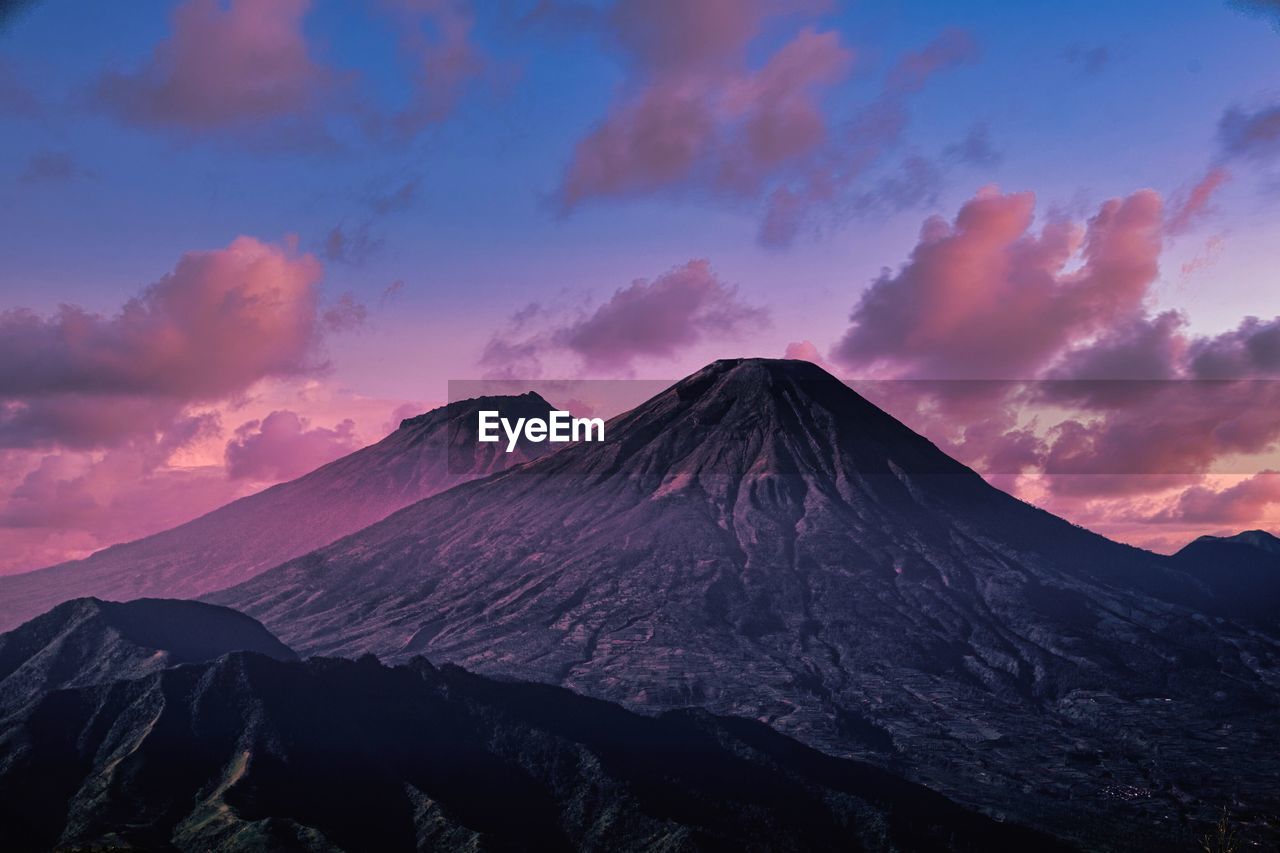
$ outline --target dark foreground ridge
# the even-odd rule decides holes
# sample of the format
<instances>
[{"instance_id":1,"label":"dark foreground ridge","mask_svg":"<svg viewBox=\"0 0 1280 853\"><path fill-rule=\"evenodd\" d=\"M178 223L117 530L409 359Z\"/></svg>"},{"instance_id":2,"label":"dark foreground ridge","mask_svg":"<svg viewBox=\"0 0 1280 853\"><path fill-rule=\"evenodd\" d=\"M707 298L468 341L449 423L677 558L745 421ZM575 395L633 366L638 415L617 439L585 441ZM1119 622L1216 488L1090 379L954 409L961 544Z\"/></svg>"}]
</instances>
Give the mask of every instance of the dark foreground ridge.
<instances>
[{"instance_id":1,"label":"dark foreground ridge","mask_svg":"<svg viewBox=\"0 0 1280 853\"><path fill-rule=\"evenodd\" d=\"M479 445L474 439L477 410L496 409L511 417L546 417L552 406L533 393L522 395L464 400L403 421L395 432L378 442L302 476L231 503L183 525L140 540L107 548L85 559L11 577L0 577L0 630L7 630L65 600L90 595L117 600L147 596L177 598L194 597L245 581L263 571L372 524L396 510L465 481L487 475L545 452L548 445L522 442L514 453L499 452L494 445Z\"/></svg>"},{"instance_id":2,"label":"dark foreground ridge","mask_svg":"<svg viewBox=\"0 0 1280 853\"><path fill-rule=\"evenodd\" d=\"M420 654L486 674L544 681L644 710L690 706L762 720L816 748L879 762L965 803L1076 839L1090 848L1167 850L1230 805L1251 833L1275 840L1269 816L1280 811L1280 754L1264 745L1280 741L1280 642L1207 606L1214 593L1175 561L1107 540L1003 493L815 365L799 361L749 359L716 362L608 423L603 443L572 445L521 466L425 499L358 533L209 598L252 614L299 652L404 661Z\"/></svg>"},{"instance_id":3,"label":"dark foreground ridge","mask_svg":"<svg viewBox=\"0 0 1280 853\"><path fill-rule=\"evenodd\" d=\"M0 731L0 818L6 851L58 849L239 850L594 850L769 851L934 850L974 851L1062 849L1048 837L966 811L938 794L866 764L824 756L758 723L685 710L650 719L555 687L492 681L450 666L438 670L421 657L391 669L373 659L282 662L252 653L236 653L214 662L165 669L137 679L49 693Z\"/></svg>"},{"instance_id":4,"label":"dark foreground ridge","mask_svg":"<svg viewBox=\"0 0 1280 853\"><path fill-rule=\"evenodd\" d=\"M1210 594L1215 613L1243 619L1280 632L1280 539L1264 531L1252 530L1225 537L1201 536L1174 555L1174 563L1204 584Z\"/></svg>"},{"instance_id":5,"label":"dark foreground ridge","mask_svg":"<svg viewBox=\"0 0 1280 853\"><path fill-rule=\"evenodd\" d=\"M70 601L0 637L0 721L50 691L145 676L176 664L212 661L233 651L251 651L279 660L296 660L295 654L252 618L231 609L192 601L144 599L121 603L85 598Z\"/></svg>"}]
</instances>

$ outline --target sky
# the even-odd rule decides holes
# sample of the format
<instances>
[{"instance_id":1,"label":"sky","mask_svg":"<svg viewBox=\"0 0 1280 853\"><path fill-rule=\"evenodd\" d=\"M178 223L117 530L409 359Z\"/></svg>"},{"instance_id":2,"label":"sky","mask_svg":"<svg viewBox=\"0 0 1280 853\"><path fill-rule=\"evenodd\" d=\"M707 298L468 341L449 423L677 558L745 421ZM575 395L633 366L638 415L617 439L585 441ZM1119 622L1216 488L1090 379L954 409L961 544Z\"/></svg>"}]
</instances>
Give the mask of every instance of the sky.
<instances>
[{"instance_id":1,"label":"sky","mask_svg":"<svg viewBox=\"0 0 1280 853\"><path fill-rule=\"evenodd\" d=\"M1266 0L1107 3L883 2L452 0L194 0L93 4L51 0L0 4L0 573L34 569L165 528L381 438L402 418L445 402L451 379L676 379L719 357L804 357L823 365L1005 489L1109 536L1167 552L1200 534L1280 527L1280 317L1280 4Z\"/></svg>"}]
</instances>

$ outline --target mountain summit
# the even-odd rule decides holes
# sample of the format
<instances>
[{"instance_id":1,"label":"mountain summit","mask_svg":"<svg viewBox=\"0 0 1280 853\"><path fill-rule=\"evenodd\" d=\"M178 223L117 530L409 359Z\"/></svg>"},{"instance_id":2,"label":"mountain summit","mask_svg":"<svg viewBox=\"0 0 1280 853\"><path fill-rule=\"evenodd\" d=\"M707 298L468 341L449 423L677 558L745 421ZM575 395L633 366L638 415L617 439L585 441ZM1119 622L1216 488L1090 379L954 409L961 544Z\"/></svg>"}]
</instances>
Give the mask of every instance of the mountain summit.
<instances>
[{"instance_id":1,"label":"mountain summit","mask_svg":"<svg viewBox=\"0 0 1280 853\"><path fill-rule=\"evenodd\" d=\"M760 719L830 753L873 756L966 801L1093 842L1080 811L1141 810L1147 837L1170 831L1182 812L1209 813L1232 796L1258 802L1275 796L1252 746L1280 733L1260 708L1272 708L1280 673L1280 644L1225 622L1212 630L1192 605L1202 588L1165 558L1115 543L1006 495L811 363L752 359L715 362L607 424L605 442L576 444L485 480L466 483L406 508L371 527L209 598L251 613L301 653L355 655L371 652L393 662L421 654L492 674L538 679L648 710L690 705ZM1203 781L1210 764L1220 782ZM1156 773L1145 755L1161 755Z\"/></svg>"},{"instance_id":2,"label":"mountain summit","mask_svg":"<svg viewBox=\"0 0 1280 853\"><path fill-rule=\"evenodd\" d=\"M512 417L546 417L552 406L535 393L516 396L484 397L460 401L405 420L388 437L296 479L250 495L175 528L136 541L107 548L87 558L20 575L0 578L0 631L9 628L71 598L90 595L120 600L149 596L177 598L197 596L247 580L258 573L360 529L409 504L470 479L482 477L546 452L547 446L523 442L510 455L474 441L476 414L480 409L496 409Z\"/></svg>"}]
</instances>

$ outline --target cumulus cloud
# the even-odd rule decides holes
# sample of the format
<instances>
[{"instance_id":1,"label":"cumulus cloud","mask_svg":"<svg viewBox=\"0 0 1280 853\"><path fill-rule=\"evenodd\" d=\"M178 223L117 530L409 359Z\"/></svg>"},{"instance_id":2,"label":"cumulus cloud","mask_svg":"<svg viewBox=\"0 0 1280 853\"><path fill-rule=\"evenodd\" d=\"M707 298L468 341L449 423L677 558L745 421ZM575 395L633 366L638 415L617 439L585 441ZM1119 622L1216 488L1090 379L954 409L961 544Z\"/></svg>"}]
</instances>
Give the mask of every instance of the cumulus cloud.
<instances>
[{"instance_id":1,"label":"cumulus cloud","mask_svg":"<svg viewBox=\"0 0 1280 853\"><path fill-rule=\"evenodd\" d=\"M566 319L535 304L526 307L513 316L507 328L489 340L480 361L493 377L539 377L543 358L555 354L575 356L587 371L614 373L628 371L638 359L671 359L703 341L730 339L768 324L768 313L741 300L736 287L718 278L707 260L692 260L652 280L639 279L613 293L609 300L575 319Z\"/></svg>"},{"instance_id":2,"label":"cumulus cloud","mask_svg":"<svg viewBox=\"0 0 1280 853\"><path fill-rule=\"evenodd\" d=\"M1270 508L1280 508L1280 471L1266 470L1241 480L1233 485L1220 489L1215 489L1209 486L1196 486L1184 491L1170 508L1157 514L1154 520L1240 526L1255 524Z\"/></svg>"},{"instance_id":3,"label":"cumulus cloud","mask_svg":"<svg viewBox=\"0 0 1280 853\"><path fill-rule=\"evenodd\" d=\"M823 358L817 346L808 340L788 343L784 351L783 358L810 361L830 373L838 375L838 369Z\"/></svg>"},{"instance_id":4,"label":"cumulus cloud","mask_svg":"<svg viewBox=\"0 0 1280 853\"><path fill-rule=\"evenodd\" d=\"M964 205L952 223L935 216L926 221L910 260L897 271L884 273L861 297L851 316L851 327L831 353L833 360L851 369L930 378L1027 378L1046 365L1068 343L1095 332L1120 316L1136 316L1157 270L1161 228L1161 199L1153 192L1139 192L1125 199L1106 202L1085 229L1061 220L1047 222L1038 232L1032 231L1034 197L1028 193L1006 195L987 190ZM1078 269L1069 265L1078 254L1082 264Z\"/></svg>"},{"instance_id":5,"label":"cumulus cloud","mask_svg":"<svg viewBox=\"0 0 1280 853\"><path fill-rule=\"evenodd\" d=\"M1150 312L1163 236L1203 211L1215 182L1212 175L1193 188L1166 216L1159 195L1147 190L1104 202L1086 224L1053 215L1037 227L1032 196L986 190L965 204L952 222L933 217L924 224L916 247L901 268L886 271L856 300L848 329L829 355L844 371L879 381L855 386L1003 486L1017 490L1081 521L1142 518L1169 523L1203 521L1209 512L1171 509L1167 502L1191 487L1201 503L1209 500L1205 478L1233 463L1246 472L1251 460L1280 446L1280 382L1280 319L1246 318L1237 328L1214 335L1193 335L1180 312ZM1166 504L1164 509L1139 510L1134 500ZM796 345L799 357L812 357L810 350Z\"/></svg>"},{"instance_id":6,"label":"cumulus cloud","mask_svg":"<svg viewBox=\"0 0 1280 853\"><path fill-rule=\"evenodd\" d=\"M272 411L263 420L250 420L236 429L234 438L226 445L226 471L231 478L270 481L292 479L359 448L354 421L347 419L332 428L312 427L307 419L290 410Z\"/></svg>"},{"instance_id":7,"label":"cumulus cloud","mask_svg":"<svg viewBox=\"0 0 1280 853\"><path fill-rule=\"evenodd\" d=\"M244 486L229 481L220 466L177 467L169 464L173 454L217 433L217 418L208 413L179 417L162 436L136 436L99 454L61 449L47 454L0 450L0 480L13 485L0 496L0 573L27 570L83 556L114 543L135 539L177 525L242 495Z\"/></svg>"},{"instance_id":8,"label":"cumulus cloud","mask_svg":"<svg viewBox=\"0 0 1280 853\"><path fill-rule=\"evenodd\" d=\"M320 265L314 258L242 236L223 249L186 253L169 273L126 303L119 313L109 317L66 304L50 317L17 308L0 313L0 446L105 446L166 427L189 403L226 398L263 378L301 376L324 368L319 348L325 330L319 312Z\"/></svg>"},{"instance_id":9,"label":"cumulus cloud","mask_svg":"<svg viewBox=\"0 0 1280 853\"><path fill-rule=\"evenodd\" d=\"M1246 378L1269 379L1280 378L1280 317L1267 321L1252 316L1246 318L1234 329L1216 336L1199 338L1189 346L1190 371L1196 378L1225 380Z\"/></svg>"}]
</instances>

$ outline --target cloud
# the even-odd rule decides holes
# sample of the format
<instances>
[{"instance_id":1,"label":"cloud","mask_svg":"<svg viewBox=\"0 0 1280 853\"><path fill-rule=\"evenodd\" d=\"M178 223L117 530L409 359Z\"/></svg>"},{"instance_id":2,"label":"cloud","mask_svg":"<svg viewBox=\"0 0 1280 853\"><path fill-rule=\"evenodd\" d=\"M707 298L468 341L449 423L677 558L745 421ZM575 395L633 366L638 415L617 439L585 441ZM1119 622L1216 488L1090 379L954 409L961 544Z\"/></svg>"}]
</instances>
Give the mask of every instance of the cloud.
<instances>
[{"instance_id":1,"label":"cloud","mask_svg":"<svg viewBox=\"0 0 1280 853\"><path fill-rule=\"evenodd\" d=\"M560 204L568 211L586 198L644 193L691 182L714 193L751 196L770 173L814 149L826 139L828 125L817 100L821 91L845 77L853 57L835 33L805 29L776 51L757 72L745 68L745 43L732 32L710 42L705 55L668 44L660 51L645 38L652 31L675 33L690 24L700 32L710 27L709 10L725 4L680 4L681 13L671 13L671 4L642 5L648 12L631 11L628 23L641 32L636 39L626 30L621 35L630 41L646 81L633 96L615 104L603 122L578 143L560 189ZM638 4L622 4L629 10Z\"/></svg>"},{"instance_id":2,"label":"cloud","mask_svg":"<svg viewBox=\"0 0 1280 853\"><path fill-rule=\"evenodd\" d=\"M1218 129L1219 144L1226 158L1259 161L1268 161L1280 154L1280 105L1271 105L1250 112L1238 107L1229 108L1220 119Z\"/></svg>"},{"instance_id":3,"label":"cloud","mask_svg":"<svg viewBox=\"0 0 1280 853\"><path fill-rule=\"evenodd\" d=\"M414 176L388 190L375 193L370 200L370 206L372 213L375 217L381 217L407 210L417 203L420 195L422 180L420 176Z\"/></svg>"},{"instance_id":4,"label":"cloud","mask_svg":"<svg viewBox=\"0 0 1280 853\"><path fill-rule=\"evenodd\" d=\"M345 332L360 328L368 318L368 307L358 301L352 293L348 292L343 294L325 309L321 315L321 323L326 332Z\"/></svg>"},{"instance_id":5,"label":"cloud","mask_svg":"<svg viewBox=\"0 0 1280 853\"><path fill-rule=\"evenodd\" d=\"M915 248L899 270L887 270L856 300L848 328L829 356L841 368L878 381L854 383L859 389L998 484L1081 521L1107 524L1122 518L1172 524L1206 520L1208 511L1176 510L1169 502L1193 487L1203 503L1206 477L1234 466L1242 474L1280 444L1280 382L1280 319L1245 318L1236 328L1214 335L1193 335L1180 312L1149 312L1158 275L1162 237L1202 213L1218 180L1212 173L1163 216L1160 196L1149 190L1103 203L1087 224L1052 215L1037 227L1032 196L985 190L964 205L953 221L927 219ZM795 354L811 358L815 353L797 344Z\"/></svg>"},{"instance_id":6,"label":"cloud","mask_svg":"<svg viewBox=\"0 0 1280 853\"><path fill-rule=\"evenodd\" d=\"M815 207L836 208L852 184L896 141L906 123L904 101L937 72L971 60L977 52L970 35L950 29L917 52L907 54L889 69L878 98L858 111L829 114L828 101L854 70L855 53L834 30L821 28L816 17L828 8L822 3L787 6L769 2L650 2L623 0L601 13L574 16L574 27L592 26L617 48L627 65L628 78L600 121L576 145L556 193L556 201L566 215L590 199L669 194L749 207L764 206L760 238L766 245L785 245L793 238Z\"/></svg>"},{"instance_id":7,"label":"cloud","mask_svg":"<svg viewBox=\"0 0 1280 853\"><path fill-rule=\"evenodd\" d=\"M325 260L332 262L360 266L366 262L384 246L384 239L372 235L369 222L364 222L350 228L343 224L335 226L327 233L322 244L322 250Z\"/></svg>"},{"instance_id":8,"label":"cloud","mask_svg":"<svg viewBox=\"0 0 1280 853\"><path fill-rule=\"evenodd\" d=\"M1190 373L1198 379L1280 379L1280 317L1267 321L1251 316L1246 318L1234 329L1216 336L1199 338L1189 346Z\"/></svg>"},{"instance_id":9,"label":"cloud","mask_svg":"<svg viewBox=\"0 0 1280 853\"><path fill-rule=\"evenodd\" d=\"M726 284L715 275L707 261L695 260L674 269L651 281L639 280L615 292L611 299L586 318L560 331L558 336L564 346L581 356L588 365L608 370L625 368L638 357L671 358L681 350L708 338L730 337L762 324L766 317L762 310L743 303L737 296L737 288Z\"/></svg>"},{"instance_id":10,"label":"cloud","mask_svg":"<svg viewBox=\"0 0 1280 853\"><path fill-rule=\"evenodd\" d=\"M289 410L272 411L265 419L246 422L236 429L235 436L226 446L226 464L228 476L234 479L273 481L292 479L353 451L360 446L355 434L355 422L347 418L333 428L311 427L308 420Z\"/></svg>"},{"instance_id":11,"label":"cloud","mask_svg":"<svg viewBox=\"0 0 1280 853\"><path fill-rule=\"evenodd\" d=\"M1280 0L1232 0L1231 5L1247 13L1271 19L1273 27L1280 31Z\"/></svg>"},{"instance_id":12,"label":"cloud","mask_svg":"<svg viewBox=\"0 0 1280 853\"><path fill-rule=\"evenodd\" d=\"M779 248L789 246L804 229L817 229L826 221L837 221L848 216L894 212L932 199L941 183L942 173L936 164L918 155L909 157L898 166L898 174L880 178L870 189L857 189L901 140L908 123L907 97L921 89L932 75L975 61L980 51L967 32L949 28L919 51L905 54L888 73L878 98L843 123L838 134L791 174L783 176L767 195L757 240L764 246ZM950 149L943 154L954 162L956 153Z\"/></svg>"},{"instance_id":13,"label":"cloud","mask_svg":"<svg viewBox=\"0 0 1280 853\"><path fill-rule=\"evenodd\" d=\"M640 359L672 359L703 341L729 339L766 325L769 317L765 311L740 299L737 288L718 278L707 260L692 260L652 280L639 279L613 293L608 301L577 319L567 320L536 305L527 306L514 316L506 329L491 338L480 359L491 377L539 377L544 356L557 354L575 356L588 372L625 373Z\"/></svg>"},{"instance_id":14,"label":"cloud","mask_svg":"<svg viewBox=\"0 0 1280 853\"><path fill-rule=\"evenodd\" d=\"M0 111L9 117L18 117L30 119L38 118L45 112L39 98L13 64L0 57Z\"/></svg>"},{"instance_id":15,"label":"cloud","mask_svg":"<svg viewBox=\"0 0 1280 853\"><path fill-rule=\"evenodd\" d=\"M1241 526L1254 524L1271 507L1280 507L1280 471L1266 470L1241 480L1234 485L1218 490L1205 486L1197 486L1182 492L1172 507L1155 515L1151 520L1162 522L1184 522Z\"/></svg>"},{"instance_id":16,"label":"cloud","mask_svg":"<svg viewBox=\"0 0 1280 853\"><path fill-rule=\"evenodd\" d=\"M408 74L409 102L395 106L380 103L374 94L357 92L358 76L327 64L308 41L303 22L313 7L311 0L184 0L172 11L170 31L140 66L132 70L108 70L100 75L90 94L99 105L125 123L203 138L215 134L240 139L266 150L333 150L339 146L336 130L363 130L376 139L404 139L452 114L469 83L487 71L488 63L471 39L475 23L472 5L464 0L384 0L376 8L391 18Z\"/></svg>"},{"instance_id":17,"label":"cloud","mask_svg":"<svg viewBox=\"0 0 1280 853\"><path fill-rule=\"evenodd\" d=\"M225 4L216 0L186 0L173 10L171 35L160 43L142 67L132 72L108 71L98 81L96 93L102 104L127 122L193 132L237 128L284 119L295 120L314 114L326 97L332 96L337 78L313 58L301 25L311 0L232 0Z\"/></svg>"},{"instance_id":18,"label":"cloud","mask_svg":"<svg viewBox=\"0 0 1280 853\"><path fill-rule=\"evenodd\" d=\"M998 165L1003 159L1002 153L993 146L988 126L984 123L976 123L962 140L947 147L944 151L944 157L953 162L976 167L990 167Z\"/></svg>"},{"instance_id":19,"label":"cloud","mask_svg":"<svg viewBox=\"0 0 1280 853\"><path fill-rule=\"evenodd\" d=\"M115 542L132 540L179 524L242 495L244 486L229 481L220 467L176 467L169 464L172 454L217 433L217 419L208 414L179 417L164 436L137 436L100 454L61 450L47 454L0 450L0 480L12 484L0 496L0 573L32 569L83 556Z\"/></svg>"},{"instance_id":20,"label":"cloud","mask_svg":"<svg viewBox=\"0 0 1280 853\"><path fill-rule=\"evenodd\" d=\"M60 182L91 174L80 167L68 151L41 150L33 154L19 177L21 183L34 184Z\"/></svg>"},{"instance_id":21,"label":"cloud","mask_svg":"<svg viewBox=\"0 0 1280 853\"><path fill-rule=\"evenodd\" d=\"M788 343L783 354L783 358L788 359L804 360L815 364L832 374L838 375L838 369L825 360L816 346L809 340Z\"/></svg>"},{"instance_id":22,"label":"cloud","mask_svg":"<svg viewBox=\"0 0 1280 853\"><path fill-rule=\"evenodd\" d=\"M364 199L369 211L355 225L349 225L344 222L330 229L319 247L325 259L332 262L360 266L364 264L384 247L385 240L374 233L374 227L383 219L411 208L418 200L421 184L421 177L413 177L389 189L375 189Z\"/></svg>"},{"instance_id":23,"label":"cloud","mask_svg":"<svg viewBox=\"0 0 1280 853\"><path fill-rule=\"evenodd\" d=\"M1112 58L1110 49L1105 45L1087 46L1077 43L1067 48L1064 54L1066 61L1073 66L1077 67L1082 73L1090 75L1097 75L1106 68Z\"/></svg>"},{"instance_id":24,"label":"cloud","mask_svg":"<svg viewBox=\"0 0 1280 853\"><path fill-rule=\"evenodd\" d=\"M1215 195L1230 178L1230 173L1222 167L1210 168L1206 175L1177 200L1170 211L1166 225L1166 232L1172 235L1182 234L1189 230L1198 222L1213 212L1212 202Z\"/></svg>"},{"instance_id":25,"label":"cloud","mask_svg":"<svg viewBox=\"0 0 1280 853\"><path fill-rule=\"evenodd\" d=\"M1105 203L1085 229L1061 220L1047 222L1037 234L1032 228L1035 199L1030 193L1004 195L989 189L965 204L951 224L936 216L927 220L910 259L896 272L886 271L862 296L851 314L851 327L832 351L832 360L853 370L928 378L1026 378L1034 375L1070 342L1098 331L1119 316L1136 316L1157 273L1162 222L1160 197L1149 190ZM1069 264L1078 255L1082 263L1077 269Z\"/></svg>"},{"instance_id":26,"label":"cloud","mask_svg":"<svg viewBox=\"0 0 1280 853\"><path fill-rule=\"evenodd\" d=\"M19 309L0 312L0 446L105 446L165 427L190 403L226 399L264 378L308 376L325 368L320 348L325 328L319 313L320 264L312 257L241 236L224 249L185 253L172 271L128 301L118 314L108 317L66 304L50 317Z\"/></svg>"},{"instance_id":27,"label":"cloud","mask_svg":"<svg viewBox=\"0 0 1280 853\"><path fill-rule=\"evenodd\" d=\"M382 8L395 20L400 52L410 67L411 95L407 104L390 115L376 117L373 124L381 131L390 131L404 138L451 116L467 88L490 71L491 62L474 43L472 35L476 22L472 4L466 0L382 0Z\"/></svg>"}]
</instances>

